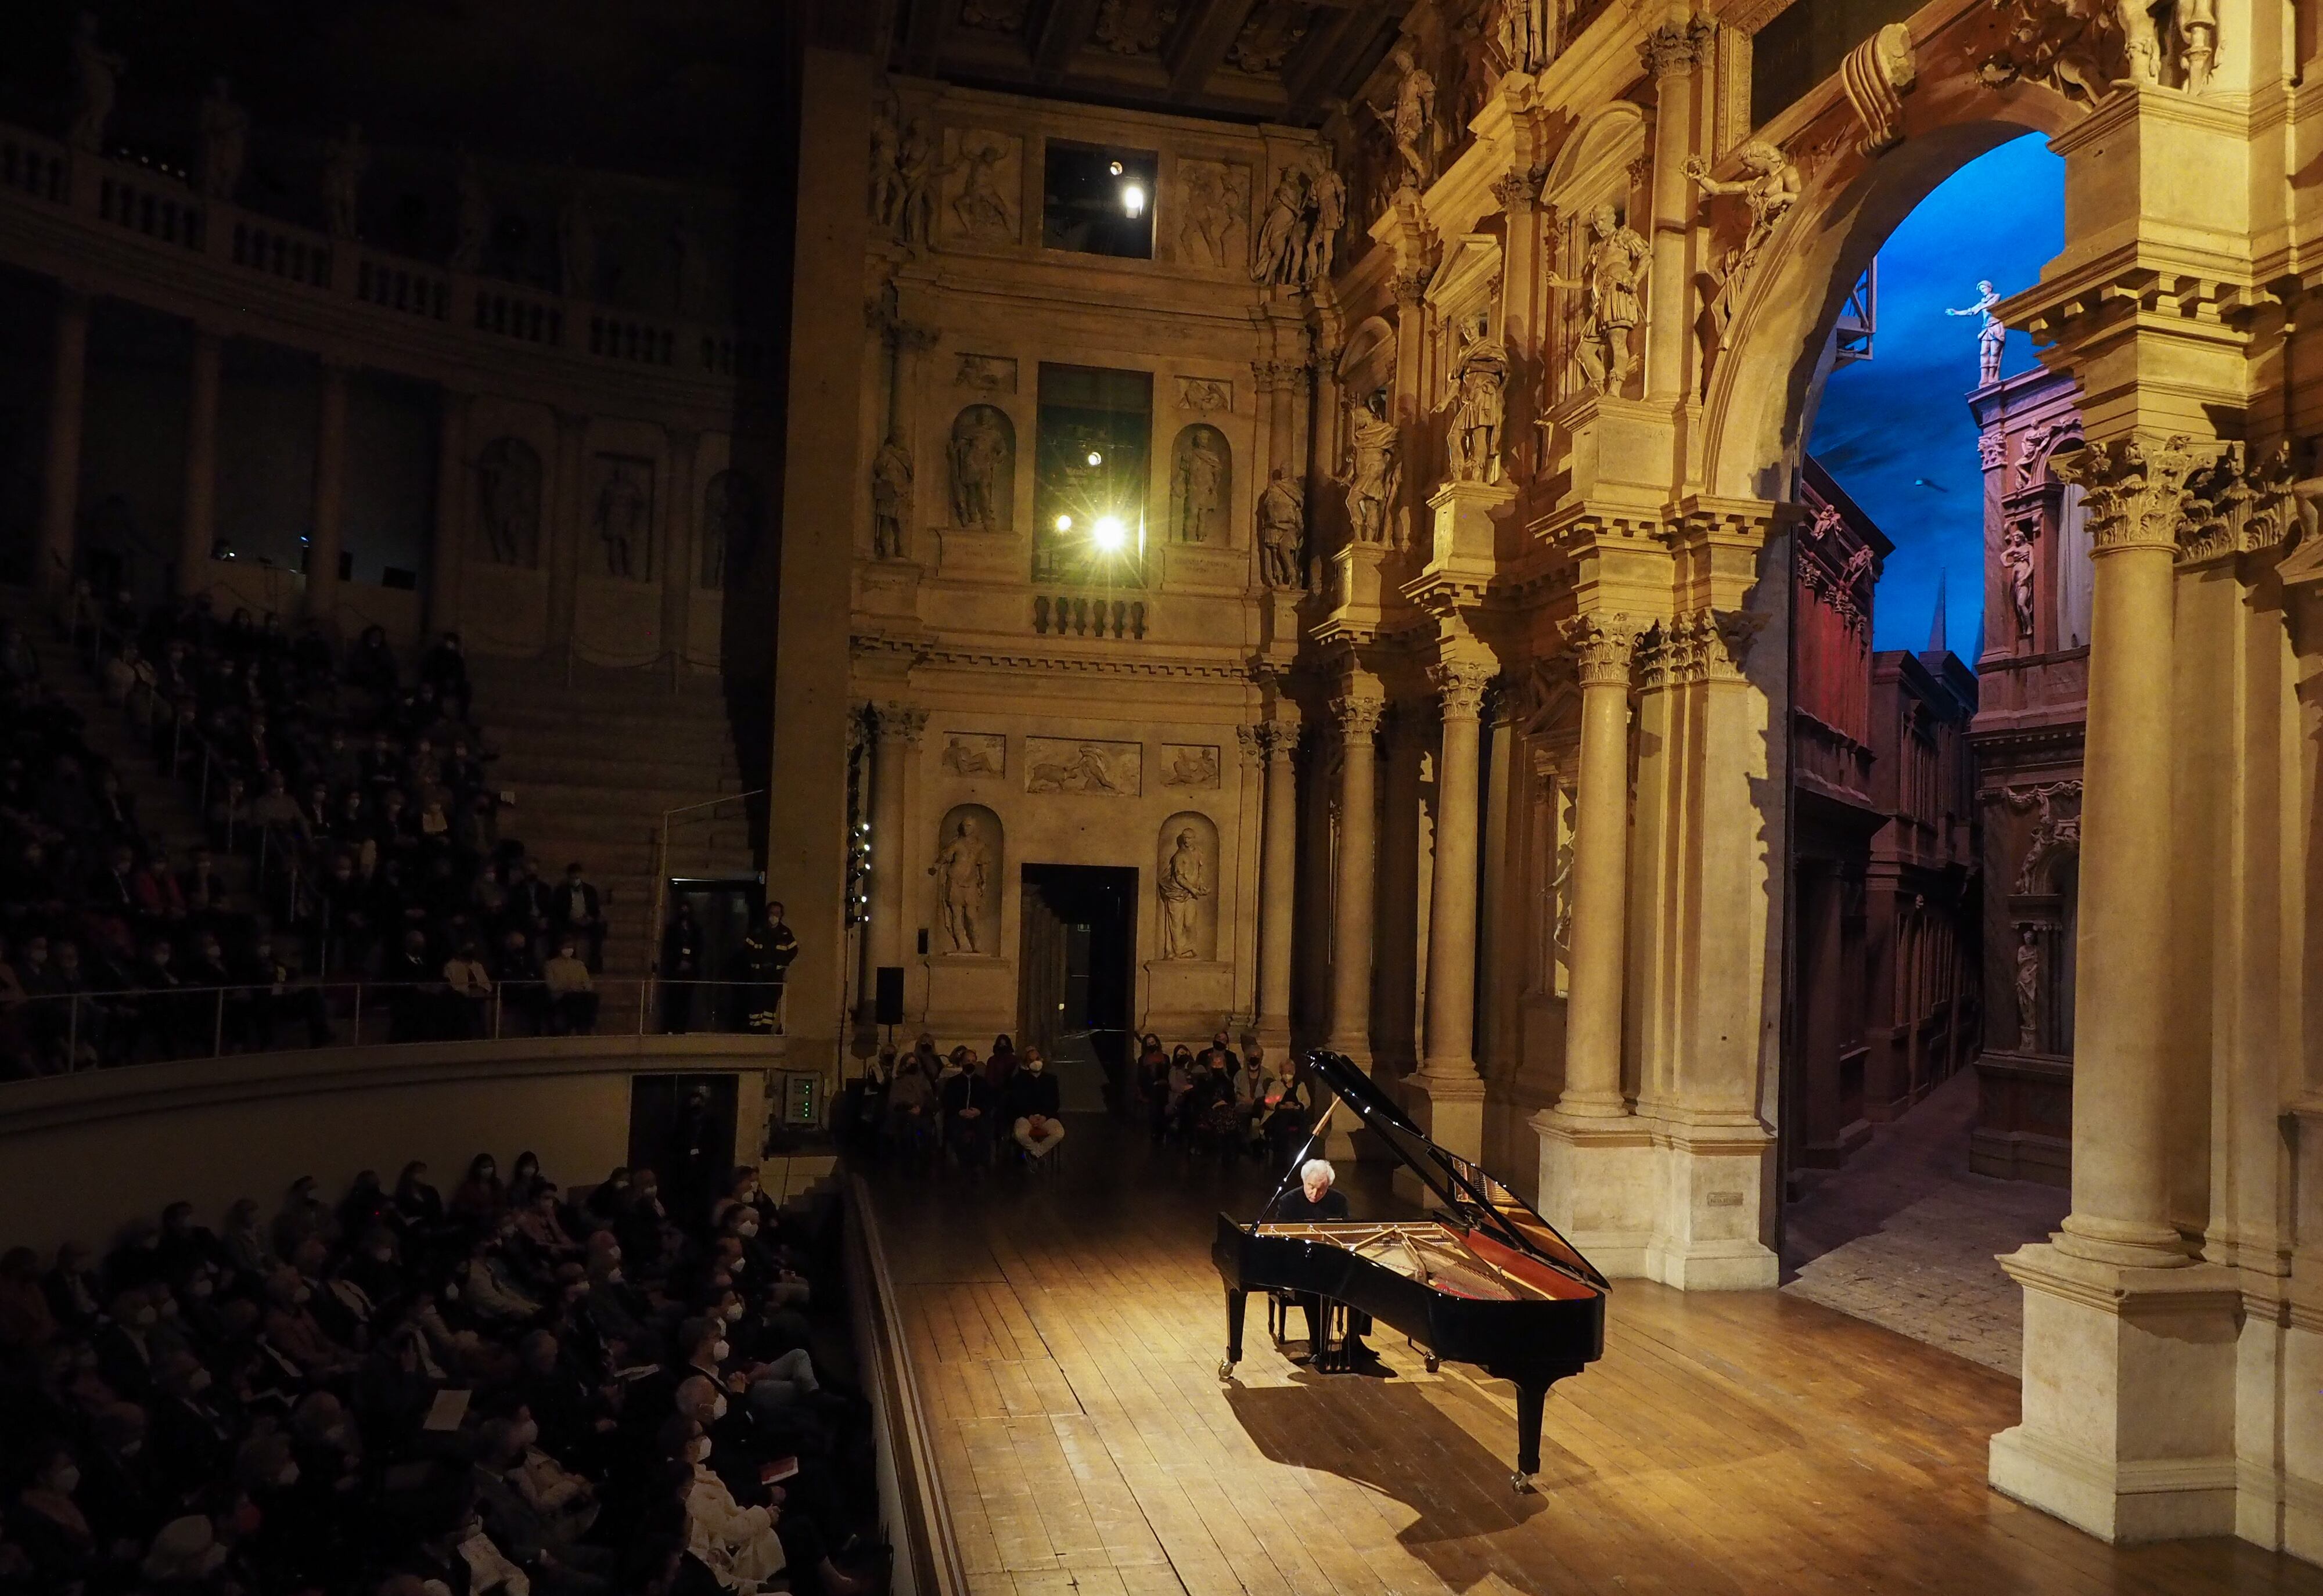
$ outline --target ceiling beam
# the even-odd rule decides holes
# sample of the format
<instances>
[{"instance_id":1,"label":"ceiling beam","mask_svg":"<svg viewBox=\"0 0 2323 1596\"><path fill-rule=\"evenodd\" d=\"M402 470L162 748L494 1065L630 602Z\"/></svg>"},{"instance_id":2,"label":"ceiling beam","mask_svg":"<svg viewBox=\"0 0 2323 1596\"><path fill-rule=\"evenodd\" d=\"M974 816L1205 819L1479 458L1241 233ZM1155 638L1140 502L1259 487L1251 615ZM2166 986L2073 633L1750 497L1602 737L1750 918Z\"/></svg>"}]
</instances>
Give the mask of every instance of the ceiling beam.
<instances>
[{"instance_id":1,"label":"ceiling beam","mask_svg":"<svg viewBox=\"0 0 2323 1596\"><path fill-rule=\"evenodd\" d=\"M1071 56L1091 37L1100 0L1051 0L1036 35L1033 50L1034 69L1043 82L1052 82L1062 76Z\"/></svg>"},{"instance_id":2,"label":"ceiling beam","mask_svg":"<svg viewBox=\"0 0 2323 1596\"><path fill-rule=\"evenodd\" d=\"M1369 56L1383 37L1392 35L1403 9L1400 5L1379 10L1354 6L1338 12L1327 27L1308 37L1307 47L1283 71L1284 87L1290 105L1288 121L1302 124L1314 120L1322 102L1338 92L1360 60L1366 73L1372 62Z\"/></svg>"},{"instance_id":3,"label":"ceiling beam","mask_svg":"<svg viewBox=\"0 0 2323 1596\"><path fill-rule=\"evenodd\" d=\"M1172 101L1182 101L1200 94L1242 30L1259 0L1203 0L1198 11L1180 28L1180 46L1170 64L1170 96Z\"/></svg>"}]
</instances>

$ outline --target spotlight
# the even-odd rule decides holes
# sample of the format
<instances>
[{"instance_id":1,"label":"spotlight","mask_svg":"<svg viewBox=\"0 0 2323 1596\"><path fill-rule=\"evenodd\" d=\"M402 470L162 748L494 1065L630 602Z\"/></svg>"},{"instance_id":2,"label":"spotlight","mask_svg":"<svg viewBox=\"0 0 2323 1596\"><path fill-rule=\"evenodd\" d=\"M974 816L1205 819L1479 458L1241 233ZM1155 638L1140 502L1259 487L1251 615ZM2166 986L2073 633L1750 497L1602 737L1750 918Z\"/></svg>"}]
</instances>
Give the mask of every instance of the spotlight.
<instances>
[{"instance_id":1,"label":"spotlight","mask_svg":"<svg viewBox=\"0 0 2323 1596\"><path fill-rule=\"evenodd\" d=\"M1091 467L1100 466L1103 463L1103 455L1101 452L1097 450L1090 450L1087 455L1087 463Z\"/></svg>"},{"instance_id":2,"label":"spotlight","mask_svg":"<svg viewBox=\"0 0 2323 1596\"><path fill-rule=\"evenodd\" d=\"M1068 532L1071 529L1073 523L1070 514L1060 514L1056 518L1054 525L1057 531L1060 533Z\"/></svg>"},{"instance_id":3,"label":"spotlight","mask_svg":"<svg viewBox=\"0 0 2323 1596\"><path fill-rule=\"evenodd\" d=\"M1123 163L1117 160L1109 163L1109 170L1110 175L1119 177L1123 175L1125 170Z\"/></svg>"},{"instance_id":4,"label":"spotlight","mask_svg":"<svg viewBox=\"0 0 2323 1596\"><path fill-rule=\"evenodd\" d=\"M1144 206L1144 195L1141 187L1135 184L1130 184L1124 187L1121 194L1125 216L1135 218L1141 216Z\"/></svg>"},{"instance_id":5,"label":"spotlight","mask_svg":"<svg viewBox=\"0 0 2323 1596\"><path fill-rule=\"evenodd\" d=\"M1125 527L1118 517L1104 516L1096 522L1093 534L1094 540L1098 548L1106 552L1116 552L1124 546L1125 540Z\"/></svg>"}]
</instances>

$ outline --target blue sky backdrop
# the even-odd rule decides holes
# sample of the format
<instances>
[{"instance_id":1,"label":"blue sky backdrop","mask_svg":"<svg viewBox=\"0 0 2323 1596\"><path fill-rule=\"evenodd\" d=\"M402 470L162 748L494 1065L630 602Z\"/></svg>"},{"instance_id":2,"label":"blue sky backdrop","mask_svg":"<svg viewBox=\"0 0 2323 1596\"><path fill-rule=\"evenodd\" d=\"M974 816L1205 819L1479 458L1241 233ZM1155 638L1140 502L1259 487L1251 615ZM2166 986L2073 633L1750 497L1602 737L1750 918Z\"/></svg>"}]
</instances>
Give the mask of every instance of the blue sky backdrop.
<instances>
[{"instance_id":1,"label":"blue sky backdrop","mask_svg":"<svg viewBox=\"0 0 2323 1596\"><path fill-rule=\"evenodd\" d=\"M1965 402L1977 380L1977 318L1945 316L1944 308L1974 303L1979 279L1990 279L2005 297L2032 285L2062 244L2062 163L2036 134L1999 146L1952 175L1905 219L1880 251L1874 358L1833 371L1818 413L1809 449L1895 543L1875 597L1874 647L1920 649L1926 647L1940 578L1946 582L1948 646L1971 665L1983 601L1981 487L1974 424ZM2035 363L2025 335L2010 332L2002 370L2011 376Z\"/></svg>"}]
</instances>

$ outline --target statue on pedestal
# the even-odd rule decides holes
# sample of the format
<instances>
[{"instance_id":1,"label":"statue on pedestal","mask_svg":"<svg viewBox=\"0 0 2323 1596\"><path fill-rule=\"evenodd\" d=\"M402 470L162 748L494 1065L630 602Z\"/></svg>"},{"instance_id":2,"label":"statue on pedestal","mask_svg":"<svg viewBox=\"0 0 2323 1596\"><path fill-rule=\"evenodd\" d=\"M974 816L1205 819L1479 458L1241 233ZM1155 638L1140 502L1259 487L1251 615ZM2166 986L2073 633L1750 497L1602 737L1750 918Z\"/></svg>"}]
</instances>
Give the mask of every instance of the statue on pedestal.
<instances>
[{"instance_id":1,"label":"statue on pedestal","mask_svg":"<svg viewBox=\"0 0 2323 1596\"><path fill-rule=\"evenodd\" d=\"M1575 281L1551 275L1545 279L1549 286L1586 290L1584 316L1574 357L1594 392L1620 397L1632 366L1631 333L1643 317L1640 290L1649 270L1651 247L1642 236L1621 222L1612 205L1599 205L1591 216L1592 243L1584 280Z\"/></svg>"},{"instance_id":2,"label":"statue on pedestal","mask_svg":"<svg viewBox=\"0 0 2323 1596\"><path fill-rule=\"evenodd\" d=\"M1196 832L1189 827L1179 832L1172 853L1166 863L1157 887L1162 901L1161 956L1168 959L1192 959L1200 957L1198 929L1199 903L1210 895L1206 865L1198 847Z\"/></svg>"},{"instance_id":3,"label":"statue on pedestal","mask_svg":"<svg viewBox=\"0 0 2323 1596\"><path fill-rule=\"evenodd\" d=\"M358 230L361 183L370 158L359 125L350 121L344 136L325 143L322 189L327 233L335 239L354 239Z\"/></svg>"},{"instance_id":4,"label":"statue on pedestal","mask_svg":"<svg viewBox=\"0 0 2323 1596\"><path fill-rule=\"evenodd\" d=\"M1290 476L1284 468L1276 467L1258 501L1258 523L1262 580L1269 589L1279 592L1299 589L1303 585L1302 574L1306 515L1304 484Z\"/></svg>"},{"instance_id":5,"label":"statue on pedestal","mask_svg":"<svg viewBox=\"0 0 2323 1596\"><path fill-rule=\"evenodd\" d=\"M974 818L963 816L929 872L939 878L944 930L953 953L979 954L986 951L981 945L990 857Z\"/></svg>"},{"instance_id":6,"label":"statue on pedestal","mask_svg":"<svg viewBox=\"0 0 2323 1596\"><path fill-rule=\"evenodd\" d=\"M1979 387L1989 386L1998 381L2006 334L2006 326L1993 311L2000 298L1990 280L1979 280L1979 298L1970 307L1945 309L1947 316L1974 316L1982 317L1979 331Z\"/></svg>"},{"instance_id":7,"label":"statue on pedestal","mask_svg":"<svg viewBox=\"0 0 2323 1596\"><path fill-rule=\"evenodd\" d=\"M98 20L93 12L84 11L78 14L69 54L75 89L73 109L67 142L76 150L93 154L102 154L105 133L116 100L118 75L125 65L124 57L105 50L98 41Z\"/></svg>"},{"instance_id":8,"label":"statue on pedestal","mask_svg":"<svg viewBox=\"0 0 2323 1596\"><path fill-rule=\"evenodd\" d=\"M1452 376L1451 418L1446 445L1455 479L1497 484L1501 475L1501 451L1509 360L1505 344L1490 335L1490 314L1479 310L1464 329L1464 342Z\"/></svg>"},{"instance_id":9,"label":"statue on pedestal","mask_svg":"<svg viewBox=\"0 0 2323 1596\"><path fill-rule=\"evenodd\" d=\"M904 558L906 530L911 512L914 471L910 456L899 438L891 434L875 456L872 468L874 557L882 560Z\"/></svg>"},{"instance_id":10,"label":"statue on pedestal","mask_svg":"<svg viewBox=\"0 0 2323 1596\"><path fill-rule=\"evenodd\" d=\"M1408 544L1408 534L1400 508L1400 434L1396 425L1386 417L1387 395L1381 390L1351 412L1349 431L1350 474L1346 483L1346 503L1354 542L1373 544L1390 542L1400 550Z\"/></svg>"},{"instance_id":11,"label":"statue on pedestal","mask_svg":"<svg viewBox=\"0 0 2323 1596\"><path fill-rule=\"evenodd\" d=\"M199 109L200 185L204 197L229 202L234 199L244 162L250 115L234 100L226 78L216 78Z\"/></svg>"}]
</instances>

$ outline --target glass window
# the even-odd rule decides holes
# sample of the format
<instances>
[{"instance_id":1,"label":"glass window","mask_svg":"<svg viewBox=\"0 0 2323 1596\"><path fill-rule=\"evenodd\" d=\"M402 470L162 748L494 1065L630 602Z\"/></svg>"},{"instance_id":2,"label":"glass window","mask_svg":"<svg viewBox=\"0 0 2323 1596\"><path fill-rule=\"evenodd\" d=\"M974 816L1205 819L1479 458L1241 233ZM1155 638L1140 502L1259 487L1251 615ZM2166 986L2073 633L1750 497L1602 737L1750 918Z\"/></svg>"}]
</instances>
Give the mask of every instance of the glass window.
<instances>
[{"instance_id":1,"label":"glass window","mask_svg":"<svg viewBox=\"0 0 2323 1596\"><path fill-rule=\"evenodd\" d=\"M1134 259L1152 259L1156 159L1152 151L1117 149L1052 140L1045 147L1043 243L1048 248Z\"/></svg>"},{"instance_id":2,"label":"glass window","mask_svg":"<svg viewBox=\"0 0 2323 1596\"><path fill-rule=\"evenodd\" d=\"M1037 581L1104 586L1142 584L1148 538L1145 518L1152 429L1152 374L1145 372L1042 363L1040 371L1033 578Z\"/></svg>"}]
</instances>

